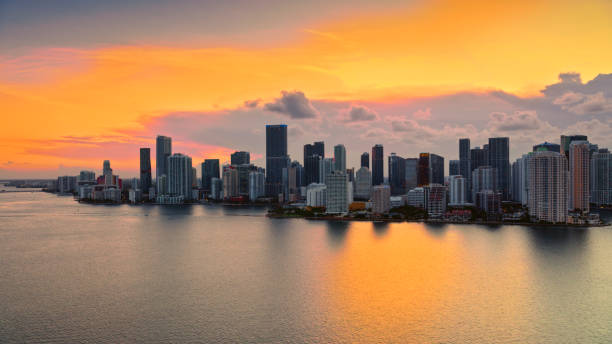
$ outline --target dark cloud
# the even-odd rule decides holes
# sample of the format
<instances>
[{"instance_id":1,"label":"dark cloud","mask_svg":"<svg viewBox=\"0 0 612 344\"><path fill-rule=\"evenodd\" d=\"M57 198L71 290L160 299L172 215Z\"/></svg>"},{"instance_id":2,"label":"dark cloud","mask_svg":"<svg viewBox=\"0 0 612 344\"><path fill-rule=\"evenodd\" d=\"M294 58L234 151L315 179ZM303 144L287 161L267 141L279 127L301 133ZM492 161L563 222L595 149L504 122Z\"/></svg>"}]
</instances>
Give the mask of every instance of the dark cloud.
<instances>
[{"instance_id":1,"label":"dark cloud","mask_svg":"<svg viewBox=\"0 0 612 344\"><path fill-rule=\"evenodd\" d=\"M550 98L557 98L569 92L574 92L586 94L593 94L599 92L604 92L604 94L610 96L612 93L612 74L600 74L595 78L585 83L582 82L581 77L579 73L561 73L559 76L559 82L557 83L546 86L541 92L546 96Z\"/></svg>"},{"instance_id":2,"label":"dark cloud","mask_svg":"<svg viewBox=\"0 0 612 344\"><path fill-rule=\"evenodd\" d=\"M297 119L316 118L319 113L314 107L308 98L300 91L289 92L287 91L282 91L282 96L274 101L275 102L265 104L264 109L270 111L288 115L290 118Z\"/></svg>"},{"instance_id":3,"label":"dark cloud","mask_svg":"<svg viewBox=\"0 0 612 344\"><path fill-rule=\"evenodd\" d=\"M367 107L359 105L352 105L350 108L343 111L344 115L344 121L349 122L357 122L370 121L377 120L379 117L377 112Z\"/></svg>"},{"instance_id":4,"label":"dark cloud","mask_svg":"<svg viewBox=\"0 0 612 344\"><path fill-rule=\"evenodd\" d=\"M564 109L579 115L599 114L612 112L612 99L604 97L603 91L598 93L587 95L583 95L582 102L575 104L568 105L564 106Z\"/></svg>"},{"instance_id":5,"label":"dark cloud","mask_svg":"<svg viewBox=\"0 0 612 344\"><path fill-rule=\"evenodd\" d=\"M248 100L244 101L244 106L248 108L254 108L258 106L261 100L262 99L256 99L254 100Z\"/></svg>"}]
</instances>

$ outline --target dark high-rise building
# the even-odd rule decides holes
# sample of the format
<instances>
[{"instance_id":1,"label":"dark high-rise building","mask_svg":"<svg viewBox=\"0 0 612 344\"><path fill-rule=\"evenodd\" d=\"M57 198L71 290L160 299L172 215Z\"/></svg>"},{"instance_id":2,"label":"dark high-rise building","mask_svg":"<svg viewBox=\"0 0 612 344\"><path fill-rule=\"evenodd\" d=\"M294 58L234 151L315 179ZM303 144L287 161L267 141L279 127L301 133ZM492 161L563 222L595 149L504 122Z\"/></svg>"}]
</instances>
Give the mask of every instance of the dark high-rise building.
<instances>
[{"instance_id":1,"label":"dark high-rise building","mask_svg":"<svg viewBox=\"0 0 612 344\"><path fill-rule=\"evenodd\" d=\"M237 151L232 154L231 155L231 165L237 165L250 164L250 153L245 151Z\"/></svg>"},{"instance_id":2,"label":"dark high-rise building","mask_svg":"<svg viewBox=\"0 0 612 344\"><path fill-rule=\"evenodd\" d=\"M143 193L148 193L149 189L152 185L152 175L150 153L150 148L140 148L140 187Z\"/></svg>"},{"instance_id":3,"label":"dark high-rise building","mask_svg":"<svg viewBox=\"0 0 612 344\"><path fill-rule=\"evenodd\" d=\"M418 159L416 158L406 158L405 161L405 170L406 170L405 174L406 180L405 184L406 188L406 191L408 191L416 187L417 187L417 169Z\"/></svg>"},{"instance_id":4,"label":"dark high-rise building","mask_svg":"<svg viewBox=\"0 0 612 344\"><path fill-rule=\"evenodd\" d=\"M569 147L572 141L588 141L588 137L585 135L561 135L560 138L560 153L565 155L568 162L569 162Z\"/></svg>"},{"instance_id":5,"label":"dark high-rise building","mask_svg":"<svg viewBox=\"0 0 612 344\"><path fill-rule=\"evenodd\" d=\"M471 171L470 162L471 158L470 143L470 138L463 138L459 140L459 159L460 163L459 170L459 175L461 175L465 178L469 180L470 179Z\"/></svg>"},{"instance_id":6,"label":"dark high-rise building","mask_svg":"<svg viewBox=\"0 0 612 344\"><path fill-rule=\"evenodd\" d=\"M156 139L156 179L158 194L159 194L161 190L166 190L165 185L160 185L162 179L161 176L168 174L167 163L168 165L167 159L171 156L172 152L171 138L166 136L158 135Z\"/></svg>"},{"instance_id":7,"label":"dark high-rise building","mask_svg":"<svg viewBox=\"0 0 612 344\"><path fill-rule=\"evenodd\" d=\"M308 144L304 145L304 176L303 178L305 186L306 186L312 183L318 183L320 179L319 173L321 160L325 158L324 146L324 142L320 141L312 144Z\"/></svg>"},{"instance_id":8,"label":"dark high-rise building","mask_svg":"<svg viewBox=\"0 0 612 344\"><path fill-rule=\"evenodd\" d=\"M219 159L205 159L201 166L202 182L202 187L205 192L211 192L212 182L211 180L214 178L220 178L220 166Z\"/></svg>"},{"instance_id":9,"label":"dark high-rise building","mask_svg":"<svg viewBox=\"0 0 612 344\"><path fill-rule=\"evenodd\" d=\"M369 165L369 160L370 158L369 153L365 152L361 154L361 162L360 167L365 167L369 169L370 163Z\"/></svg>"},{"instance_id":10,"label":"dark high-rise building","mask_svg":"<svg viewBox=\"0 0 612 344\"><path fill-rule=\"evenodd\" d=\"M438 155L430 153L420 153L419 158L417 165L417 186L423 186L436 183L443 185L444 183L444 158Z\"/></svg>"},{"instance_id":11,"label":"dark high-rise building","mask_svg":"<svg viewBox=\"0 0 612 344\"><path fill-rule=\"evenodd\" d=\"M377 144L372 147L372 185L382 185L384 182L383 156L384 156L383 146L381 144Z\"/></svg>"},{"instance_id":12,"label":"dark high-rise building","mask_svg":"<svg viewBox=\"0 0 612 344\"><path fill-rule=\"evenodd\" d=\"M460 160L449 160L449 176L456 175L460 175Z\"/></svg>"},{"instance_id":13,"label":"dark high-rise building","mask_svg":"<svg viewBox=\"0 0 612 344\"><path fill-rule=\"evenodd\" d=\"M290 163L287 144L287 125L283 124L278 125L266 125L266 195L272 197L278 196L283 190L283 168L288 168Z\"/></svg>"},{"instance_id":14,"label":"dark high-rise building","mask_svg":"<svg viewBox=\"0 0 612 344\"><path fill-rule=\"evenodd\" d=\"M406 171L405 166L405 159L399 156L392 152L388 159L388 173L389 183L392 195L400 195L406 193L405 186L405 182L406 180L405 175Z\"/></svg>"},{"instance_id":15,"label":"dark high-rise building","mask_svg":"<svg viewBox=\"0 0 612 344\"><path fill-rule=\"evenodd\" d=\"M502 195L502 200L509 200L510 184L511 175L510 173L509 150L509 137L499 137L497 138L489 138L488 151L488 155L489 165L497 169L497 185Z\"/></svg>"},{"instance_id":16,"label":"dark high-rise building","mask_svg":"<svg viewBox=\"0 0 612 344\"><path fill-rule=\"evenodd\" d=\"M488 165L487 161L488 161L487 151L478 147L474 147L476 148L471 149L470 154L471 158L470 159L470 170L471 168L470 174L475 169L481 166L486 166Z\"/></svg>"},{"instance_id":17,"label":"dark high-rise building","mask_svg":"<svg viewBox=\"0 0 612 344\"><path fill-rule=\"evenodd\" d=\"M546 142L533 146L533 152L543 151L547 151L560 153L560 146L561 145L552 143Z\"/></svg>"}]
</instances>

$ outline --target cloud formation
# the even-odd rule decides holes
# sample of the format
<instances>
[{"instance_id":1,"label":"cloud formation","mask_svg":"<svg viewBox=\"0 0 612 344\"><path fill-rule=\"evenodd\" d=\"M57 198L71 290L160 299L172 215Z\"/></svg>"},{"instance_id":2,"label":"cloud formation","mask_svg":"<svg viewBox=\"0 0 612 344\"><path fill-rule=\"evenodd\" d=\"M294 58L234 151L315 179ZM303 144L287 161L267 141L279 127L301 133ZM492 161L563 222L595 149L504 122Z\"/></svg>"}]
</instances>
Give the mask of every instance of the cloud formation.
<instances>
[{"instance_id":1,"label":"cloud formation","mask_svg":"<svg viewBox=\"0 0 612 344\"><path fill-rule=\"evenodd\" d=\"M303 92L299 91L287 92L289 91L281 91L281 98L276 98L273 102L264 104L264 109L269 111L283 114L295 119L300 119L315 118L319 114L310 101Z\"/></svg>"},{"instance_id":2,"label":"cloud formation","mask_svg":"<svg viewBox=\"0 0 612 344\"><path fill-rule=\"evenodd\" d=\"M359 105L351 105L351 107L347 109L341 111L341 117L343 121L348 122L362 122L373 121L379 119L378 113L375 111L365 106Z\"/></svg>"},{"instance_id":3,"label":"cloud formation","mask_svg":"<svg viewBox=\"0 0 612 344\"><path fill-rule=\"evenodd\" d=\"M493 131L504 132L527 131L540 129L544 126L542 122L538 117L535 111L518 111L512 114L508 114L501 112L494 112L489 115L490 120L488 125Z\"/></svg>"}]
</instances>

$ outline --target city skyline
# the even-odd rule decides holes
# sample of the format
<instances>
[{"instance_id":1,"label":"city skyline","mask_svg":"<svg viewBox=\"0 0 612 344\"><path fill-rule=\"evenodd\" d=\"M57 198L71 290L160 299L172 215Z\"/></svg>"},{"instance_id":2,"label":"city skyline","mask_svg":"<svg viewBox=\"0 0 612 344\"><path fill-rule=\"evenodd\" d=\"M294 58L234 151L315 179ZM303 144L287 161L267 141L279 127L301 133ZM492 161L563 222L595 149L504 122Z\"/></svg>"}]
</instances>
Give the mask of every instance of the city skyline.
<instances>
[{"instance_id":1,"label":"city skyline","mask_svg":"<svg viewBox=\"0 0 612 344\"><path fill-rule=\"evenodd\" d=\"M561 134L584 133L603 146L612 146L612 77L610 64L612 49L603 43L612 35L609 19L612 8L610 1L589 1L588 5L572 2L527 2L383 1L372 4L367 1L340 1L324 5L314 0L297 4L268 0L250 6L245 13L242 1L224 3L187 1L172 7L157 1L139 4L110 1L68 6L69 1L5 2L0 6L1 29L0 34L0 98L7 117L0 128L3 140L0 178L49 177L94 168L100 160L113 156L115 169L123 175L138 176L136 147L152 147L155 134L173 137L173 149L197 158L206 157L227 160L233 151L251 151L253 161L261 165L265 152L261 124L286 123L299 142L325 141L329 149L340 143L347 145L347 165L356 167L360 154L382 141L386 151L411 157L425 150L456 161L455 141L461 137L471 137L473 146L483 145L488 137L515 137L516 147L509 152L511 161L529 148L527 142L553 141ZM301 155L302 147L289 141L288 154L295 159Z\"/></svg>"}]
</instances>

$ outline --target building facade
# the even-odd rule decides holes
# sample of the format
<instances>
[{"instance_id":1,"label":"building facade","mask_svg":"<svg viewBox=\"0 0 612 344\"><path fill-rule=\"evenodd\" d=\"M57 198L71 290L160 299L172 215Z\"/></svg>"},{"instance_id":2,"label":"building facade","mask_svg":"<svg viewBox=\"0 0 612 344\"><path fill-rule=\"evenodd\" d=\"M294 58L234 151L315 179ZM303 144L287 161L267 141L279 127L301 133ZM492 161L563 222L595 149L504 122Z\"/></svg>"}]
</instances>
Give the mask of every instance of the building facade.
<instances>
[{"instance_id":1,"label":"building facade","mask_svg":"<svg viewBox=\"0 0 612 344\"><path fill-rule=\"evenodd\" d=\"M287 138L287 125L283 124L278 125L266 125L266 196L276 197L283 191L282 178L283 168L287 168L291 162L288 155Z\"/></svg>"},{"instance_id":2,"label":"building facade","mask_svg":"<svg viewBox=\"0 0 612 344\"><path fill-rule=\"evenodd\" d=\"M377 144L372 147L372 156L371 154L372 162L372 185L380 185L384 183L384 177L383 172L384 174L383 166L384 152L383 145Z\"/></svg>"},{"instance_id":3,"label":"building facade","mask_svg":"<svg viewBox=\"0 0 612 344\"><path fill-rule=\"evenodd\" d=\"M529 181L528 203L529 214L538 221L544 221L554 223L565 223L567 220L568 207L567 203L568 193L568 177L567 160L564 155L553 151L537 151L527 160Z\"/></svg>"}]
</instances>

